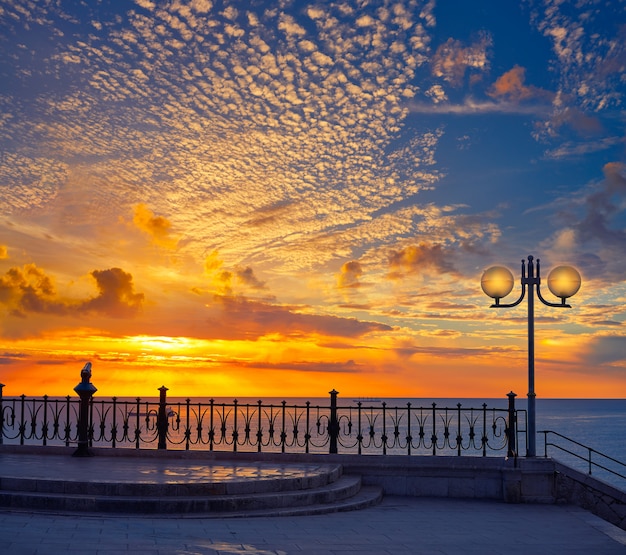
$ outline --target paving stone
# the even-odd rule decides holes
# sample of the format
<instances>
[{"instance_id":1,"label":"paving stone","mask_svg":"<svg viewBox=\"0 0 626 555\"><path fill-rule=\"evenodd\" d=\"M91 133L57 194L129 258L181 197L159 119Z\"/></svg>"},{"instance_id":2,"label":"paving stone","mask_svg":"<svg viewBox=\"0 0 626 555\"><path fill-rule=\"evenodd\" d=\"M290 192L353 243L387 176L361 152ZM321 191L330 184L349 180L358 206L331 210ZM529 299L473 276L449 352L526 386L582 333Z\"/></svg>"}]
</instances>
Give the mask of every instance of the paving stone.
<instances>
[{"instance_id":1,"label":"paving stone","mask_svg":"<svg viewBox=\"0 0 626 555\"><path fill-rule=\"evenodd\" d=\"M557 505L506 504L501 502L461 499L387 496L379 505L359 511L317 515L231 519L131 517L43 514L0 510L0 552L12 555L75 553L87 554L186 555L205 553L212 555L344 555L349 554L410 555L552 555L557 553L617 555L626 553L626 532L577 507ZM145 463L135 459L131 466L147 480L168 480L160 460L147 474ZM90 469L106 477L105 462L91 460ZM223 479L232 480L241 474L237 472L225 473ZM23 465L22 474L26 477L34 465ZM65 473L70 474L72 468L69 464ZM114 466L122 473L124 467Z\"/></svg>"}]
</instances>

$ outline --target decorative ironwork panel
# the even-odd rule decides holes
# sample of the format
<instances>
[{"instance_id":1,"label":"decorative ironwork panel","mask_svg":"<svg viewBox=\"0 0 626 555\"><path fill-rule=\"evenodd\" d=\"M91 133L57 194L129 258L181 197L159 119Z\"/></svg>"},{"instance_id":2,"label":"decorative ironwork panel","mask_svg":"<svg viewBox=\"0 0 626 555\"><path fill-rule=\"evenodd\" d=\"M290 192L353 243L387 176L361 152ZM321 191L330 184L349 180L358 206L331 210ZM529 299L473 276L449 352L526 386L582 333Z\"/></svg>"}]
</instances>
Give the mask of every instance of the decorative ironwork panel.
<instances>
[{"instance_id":1,"label":"decorative ironwork panel","mask_svg":"<svg viewBox=\"0 0 626 555\"><path fill-rule=\"evenodd\" d=\"M189 399L167 403L164 392L161 400L123 399L90 399L89 404L89 446L120 448L160 448L192 450L293 453L388 454L424 455L493 456L507 453L510 415L514 414L514 435L526 432L516 425L525 421L525 411L510 411L488 407L440 406L433 402L430 406L389 406L385 403L371 403L337 404L336 393L326 405L307 402L300 404L254 402L196 402ZM78 441L78 423L80 400L76 398L29 398L23 397L0 397L0 439L9 444L72 445Z\"/></svg>"}]
</instances>

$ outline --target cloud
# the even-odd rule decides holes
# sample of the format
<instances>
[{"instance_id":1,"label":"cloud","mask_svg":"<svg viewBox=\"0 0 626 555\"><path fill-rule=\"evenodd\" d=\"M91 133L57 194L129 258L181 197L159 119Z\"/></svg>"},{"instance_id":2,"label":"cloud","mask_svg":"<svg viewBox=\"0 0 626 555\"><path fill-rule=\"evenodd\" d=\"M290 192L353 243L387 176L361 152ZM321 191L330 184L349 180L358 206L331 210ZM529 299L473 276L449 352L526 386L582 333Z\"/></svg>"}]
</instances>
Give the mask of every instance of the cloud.
<instances>
[{"instance_id":1,"label":"cloud","mask_svg":"<svg viewBox=\"0 0 626 555\"><path fill-rule=\"evenodd\" d=\"M238 267L234 270L237 278L240 283L250 288L260 290L267 289L265 283L260 281L256 276L252 268L248 266L244 268Z\"/></svg>"},{"instance_id":2,"label":"cloud","mask_svg":"<svg viewBox=\"0 0 626 555\"><path fill-rule=\"evenodd\" d=\"M135 293L132 275L119 268L113 268L105 270L94 270L91 274L96 281L99 292L97 296L78 305L79 312L93 312L116 318L127 318L136 315L141 309L144 299L144 293Z\"/></svg>"},{"instance_id":3,"label":"cloud","mask_svg":"<svg viewBox=\"0 0 626 555\"><path fill-rule=\"evenodd\" d=\"M604 127L598 118L594 116L589 116L579 109L575 107L558 105L549 116L543 121L535 122L533 136L537 139L552 138L556 137L563 128L568 128L573 130L578 136L586 138L597 136L604 131ZM574 152L581 154L610 147L617 142L623 141L623 139L605 138L598 141L575 147ZM563 145L562 149L568 149L567 145ZM560 152L557 148L556 152Z\"/></svg>"},{"instance_id":4,"label":"cloud","mask_svg":"<svg viewBox=\"0 0 626 555\"><path fill-rule=\"evenodd\" d=\"M33 95L12 104L21 111L4 123L7 136L36 137L33 144L14 143L1 168L5 182L28 186L7 188L9 211L62 206L68 182L75 179L90 194L74 198L66 214L83 217L87 208L94 226L104 226L134 205L133 223L155 244L165 248L182 247L176 235L185 233L185 254L202 260L207 245L222 252L237 250L237 262L254 260L288 272L323 264L336 257L330 250L311 256L309 245L331 234L347 257L355 245L342 243L342 230L376 218L431 185L437 177L431 168L436 144L431 133L412 129L411 160L394 155L393 149L407 119L406 101L417 93L416 71L425 64L430 40L424 25L432 23L432 1L417 11L411 1L400 0L390 7L373 10L354 3L324 3L304 8L296 3L279 3L271 9L256 4L237 9L207 1L158 3L144 0L117 20L87 3L72 16L90 23L85 34L78 23L71 37L51 39L54 57L43 51L35 34L15 23L15 35L23 48L15 48L13 83L31 91ZM33 6L34 16L60 29L69 16L63 7ZM45 87L32 87L28 74L54 66L56 87L53 94ZM7 18L22 21L19 11L9 5ZM53 162L32 153L55 152ZM91 22L98 19L103 31L95 32ZM395 236L377 238L380 242L394 241Z\"/></svg>"},{"instance_id":5,"label":"cloud","mask_svg":"<svg viewBox=\"0 0 626 555\"><path fill-rule=\"evenodd\" d=\"M422 242L416 245L410 245L398 251L392 250L389 255L389 265L390 271L388 275L388 279L400 279L406 275L419 274L433 272L437 274L456 274L458 273L452 261L453 255L440 244L431 244Z\"/></svg>"},{"instance_id":6,"label":"cloud","mask_svg":"<svg viewBox=\"0 0 626 555\"><path fill-rule=\"evenodd\" d=\"M204 259L204 274L209 280L209 287L211 292L218 295L231 296L234 294L234 286L233 281L247 289L258 290L267 290L266 283L260 280L256 275L252 267L246 265L245 267L236 265L233 270L224 269L224 263L221 259L217 251L213 251Z\"/></svg>"},{"instance_id":7,"label":"cloud","mask_svg":"<svg viewBox=\"0 0 626 555\"><path fill-rule=\"evenodd\" d=\"M204 271L206 275L210 275L219 270L220 270L223 265L223 261L219 258L219 254L217 251L213 251L205 257L204 264Z\"/></svg>"},{"instance_id":8,"label":"cloud","mask_svg":"<svg viewBox=\"0 0 626 555\"><path fill-rule=\"evenodd\" d=\"M579 10L570 10L570 6L558 1L548 1L531 7L531 20L536 26L552 43L552 47L556 57L554 64L559 81L559 96L570 99L570 103L589 110L596 111L623 104L624 96L623 77L626 60L626 29L623 24L623 2L606 2L602 10L595 9L593 4L581 5Z\"/></svg>"},{"instance_id":9,"label":"cloud","mask_svg":"<svg viewBox=\"0 0 626 555\"><path fill-rule=\"evenodd\" d=\"M603 169L605 178L601 185L599 190L588 195L583 201L586 208L586 214L583 220L578 223L576 227L579 239L585 242L597 239L605 244L626 247L626 230L612 227L613 218L624 210L626 203L626 165L621 163L607 163Z\"/></svg>"},{"instance_id":10,"label":"cloud","mask_svg":"<svg viewBox=\"0 0 626 555\"><path fill-rule=\"evenodd\" d=\"M503 99L514 102L520 102L532 99L551 99L553 94L539 88L532 86L527 86L524 84L525 78L525 68L516 65L510 70L501 75L491 87L487 91L488 96L498 99Z\"/></svg>"},{"instance_id":11,"label":"cloud","mask_svg":"<svg viewBox=\"0 0 626 555\"><path fill-rule=\"evenodd\" d=\"M143 293L135 293L131 275L118 268L91 272L91 276L95 279L99 294L95 297L81 301L62 298L57 292L52 279L34 264L27 264L21 268L17 267L11 268L0 279L0 305L4 305L11 316L25 317L29 314L47 314L61 316L74 316L87 313L94 313L119 318L125 318L133 316L140 310L144 297Z\"/></svg>"},{"instance_id":12,"label":"cloud","mask_svg":"<svg viewBox=\"0 0 626 555\"><path fill-rule=\"evenodd\" d=\"M477 70L483 72L489 68L488 51L492 44L491 38L484 33L473 45L465 46L460 41L450 38L443 44L438 47L431 60L431 71L434 76L442 78L447 82L454 86L460 86L463 82L467 70Z\"/></svg>"},{"instance_id":13,"label":"cloud","mask_svg":"<svg viewBox=\"0 0 626 555\"><path fill-rule=\"evenodd\" d=\"M359 280L363 273L361 265L358 261L354 261L347 262L343 264L337 277L337 284L338 288L358 288L362 286Z\"/></svg>"},{"instance_id":14,"label":"cloud","mask_svg":"<svg viewBox=\"0 0 626 555\"><path fill-rule=\"evenodd\" d=\"M149 235L153 244L169 249L175 249L179 240L171 236L171 223L165 218L161 216L155 216L153 212L144 204L138 204L134 207L133 222L138 229Z\"/></svg>"},{"instance_id":15,"label":"cloud","mask_svg":"<svg viewBox=\"0 0 626 555\"><path fill-rule=\"evenodd\" d=\"M605 335L591 338L584 355L586 363L592 366L612 364L626 365L626 336L622 335Z\"/></svg>"},{"instance_id":16,"label":"cloud","mask_svg":"<svg viewBox=\"0 0 626 555\"><path fill-rule=\"evenodd\" d=\"M28 313L38 313L64 315L68 312L68 305L58 298L52 279L34 264L27 264L21 268L17 267L10 268L5 275L0 277L0 304L4 305L12 316L24 317Z\"/></svg>"},{"instance_id":17,"label":"cloud","mask_svg":"<svg viewBox=\"0 0 626 555\"><path fill-rule=\"evenodd\" d=\"M425 92L426 96L431 98L435 104L439 104L448 100L448 97L444 89L441 85L436 84L431 87Z\"/></svg>"},{"instance_id":18,"label":"cloud","mask_svg":"<svg viewBox=\"0 0 626 555\"><path fill-rule=\"evenodd\" d=\"M626 212L626 164L614 162L605 164L603 168L604 177L602 181L592 183L587 188L559 199L545 207L553 211L555 220L560 226L548 242L550 255L553 259L569 260L579 268L585 280L594 280L598 284L608 284L623 283L626 270L626 260L623 254L626 250L626 231L623 226L623 219Z\"/></svg>"},{"instance_id":19,"label":"cloud","mask_svg":"<svg viewBox=\"0 0 626 555\"><path fill-rule=\"evenodd\" d=\"M552 159L579 158L587 154L607 150L624 141L622 137L607 137L596 140L578 143L574 142L565 142L558 147L547 151L544 156L548 159Z\"/></svg>"},{"instance_id":20,"label":"cloud","mask_svg":"<svg viewBox=\"0 0 626 555\"><path fill-rule=\"evenodd\" d=\"M306 361L292 361L283 363L261 362L244 362L234 363L234 365L241 366L248 368L258 369L283 370L305 372L342 373L352 373L367 372L368 366L357 363L353 360L349 360L344 362Z\"/></svg>"},{"instance_id":21,"label":"cloud","mask_svg":"<svg viewBox=\"0 0 626 555\"><path fill-rule=\"evenodd\" d=\"M4 245L0 245L0 260L3 259L7 259L9 258L8 253L8 248Z\"/></svg>"},{"instance_id":22,"label":"cloud","mask_svg":"<svg viewBox=\"0 0 626 555\"><path fill-rule=\"evenodd\" d=\"M389 332L392 328L384 324L360 321L354 318L345 318L328 315L316 315L299 312L293 307L279 306L238 297L215 296L212 304L208 305L210 315L205 329L206 337L216 339L239 339L256 340L267 335L279 334L284 337L320 336L331 337L360 337L372 332Z\"/></svg>"},{"instance_id":23,"label":"cloud","mask_svg":"<svg viewBox=\"0 0 626 555\"><path fill-rule=\"evenodd\" d=\"M587 136L597 135L604 131L603 127L600 121L597 117L587 115L577 108L569 107L555 114L551 119L552 124L557 128L564 124L568 125L580 135Z\"/></svg>"},{"instance_id":24,"label":"cloud","mask_svg":"<svg viewBox=\"0 0 626 555\"><path fill-rule=\"evenodd\" d=\"M394 353L401 358L409 358L415 355L421 355L429 357L440 357L446 359L451 358L462 359L466 359L470 357L483 356L490 356L499 353L510 354L510 348L504 347L487 347L471 348L457 347L448 345L443 347L431 346L426 347L406 344L393 349Z\"/></svg>"},{"instance_id":25,"label":"cloud","mask_svg":"<svg viewBox=\"0 0 626 555\"><path fill-rule=\"evenodd\" d=\"M607 163L603 169L605 175L607 187L606 189L608 194L615 194L626 195L626 164L613 162L614 163Z\"/></svg>"},{"instance_id":26,"label":"cloud","mask_svg":"<svg viewBox=\"0 0 626 555\"><path fill-rule=\"evenodd\" d=\"M466 97L462 103L439 102L434 104L421 102L410 102L408 105L410 112L417 114L436 114L459 115L463 116L468 115L476 115L496 113L511 114L524 114L542 116L549 116L550 112L550 107L546 104L522 104L515 102L502 99L498 101L490 101L480 100L470 97Z\"/></svg>"}]
</instances>

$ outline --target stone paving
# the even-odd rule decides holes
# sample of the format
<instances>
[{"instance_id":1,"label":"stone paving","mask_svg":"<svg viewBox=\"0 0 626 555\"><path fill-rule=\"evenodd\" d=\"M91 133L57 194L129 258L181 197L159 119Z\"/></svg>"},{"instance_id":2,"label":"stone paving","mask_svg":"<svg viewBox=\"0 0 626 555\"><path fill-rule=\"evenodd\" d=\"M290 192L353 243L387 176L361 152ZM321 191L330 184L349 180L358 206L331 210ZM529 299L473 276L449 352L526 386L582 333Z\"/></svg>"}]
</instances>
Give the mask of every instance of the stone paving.
<instances>
[{"instance_id":1,"label":"stone paving","mask_svg":"<svg viewBox=\"0 0 626 555\"><path fill-rule=\"evenodd\" d=\"M365 510L312 516L211 519L188 516L181 518L67 515L20 512L0 509L0 553L21 555L75 553L112 555L118 553L148 554L277 555L422 555L554 555L626 555L626 532L577 507L556 505L509 504L491 501L386 496L381 504ZM149 480L175 478L191 467L189 462L177 460L161 461L113 461L97 457L86 462L91 471L103 478L119 471L129 478L153 465ZM65 461L49 472L69 475L75 462ZM11 473L27 475L36 467L35 462L11 468ZM289 472L298 472L298 464L288 464Z\"/></svg>"},{"instance_id":2,"label":"stone paving","mask_svg":"<svg viewBox=\"0 0 626 555\"><path fill-rule=\"evenodd\" d=\"M626 533L581 509L565 506L543 505L511 505L492 502L430 498L386 497L380 505L360 511L301 517L270 517L230 519L85 517L19 513L0 511L0 552L10 554L56 554L67 553L101 554L131 553L138 555L180 554L245 555L436 555L619 555L626 553Z\"/></svg>"}]
</instances>

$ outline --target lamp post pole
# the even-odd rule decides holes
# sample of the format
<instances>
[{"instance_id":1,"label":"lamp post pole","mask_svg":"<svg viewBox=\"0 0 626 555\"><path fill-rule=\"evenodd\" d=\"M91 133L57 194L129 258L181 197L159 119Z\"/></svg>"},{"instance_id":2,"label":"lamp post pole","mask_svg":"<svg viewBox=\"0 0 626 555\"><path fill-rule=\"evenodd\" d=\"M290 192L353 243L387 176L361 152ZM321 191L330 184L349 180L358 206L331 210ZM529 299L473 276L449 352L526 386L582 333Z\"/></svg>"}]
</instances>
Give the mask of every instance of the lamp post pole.
<instances>
[{"instance_id":1,"label":"lamp post pole","mask_svg":"<svg viewBox=\"0 0 626 555\"><path fill-rule=\"evenodd\" d=\"M539 295L539 260L537 260L537 277L533 277L533 256L528 256L528 276L524 278L524 263L522 260L522 286L525 282L529 285L528 303L528 391L527 395L528 411L528 446L527 457L536 457L536 417L535 402L536 398L535 387L534 346L534 285Z\"/></svg>"},{"instance_id":2,"label":"lamp post pole","mask_svg":"<svg viewBox=\"0 0 626 555\"><path fill-rule=\"evenodd\" d=\"M528 405L527 457L536 457L536 414L535 371L534 360L535 356L534 341L534 298L536 293L538 299L546 306L561 308L572 308L565 300L574 295L580 287L581 278L576 269L568 266L560 266L552 270L548 276L548 287L553 294L561 299L561 303L552 303L543 298L540 288L541 281L540 272L540 260L537 258L535 267L534 256L527 256L527 262L522 258L521 265L521 281L522 291L517 301L509 304L501 304L500 300L511 292L514 282L513 275L507 268L500 266L494 266L485 271L481 280L481 286L484 292L496 301L490 308L509 308L514 307L521 303L526 295L526 289L528 286Z\"/></svg>"}]
</instances>

